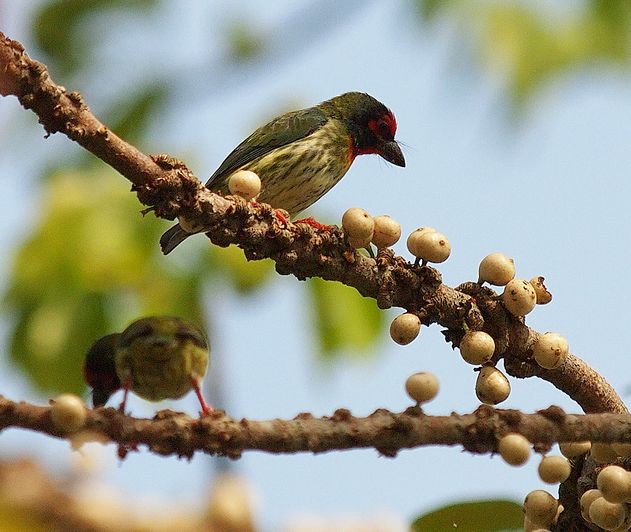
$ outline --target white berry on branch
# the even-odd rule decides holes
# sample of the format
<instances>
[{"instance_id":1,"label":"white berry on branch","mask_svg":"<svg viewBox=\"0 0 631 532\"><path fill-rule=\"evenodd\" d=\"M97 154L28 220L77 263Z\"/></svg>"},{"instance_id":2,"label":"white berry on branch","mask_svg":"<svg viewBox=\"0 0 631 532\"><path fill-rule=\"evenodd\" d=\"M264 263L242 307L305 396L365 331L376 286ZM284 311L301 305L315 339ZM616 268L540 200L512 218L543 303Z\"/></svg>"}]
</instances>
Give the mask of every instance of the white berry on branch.
<instances>
[{"instance_id":1,"label":"white berry on branch","mask_svg":"<svg viewBox=\"0 0 631 532\"><path fill-rule=\"evenodd\" d=\"M483 366L479 372L477 377L475 389L476 395L481 402L490 405L496 405L506 400L510 394L510 384L506 376L499 370L492 366Z\"/></svg>"},{"instance_id":2,"label":"white berry on branch","mask_svg":"<svg viewBox=\"0 0 631 532\"><path fill-rule=\"evenodd\" d=\"M228 183L228 187L231 194L239 196L248 201L249 201L256 197L261 191L261 181L258 175L254 172L247 170L241 170L231 175Z\"/></svg>"},{"instance_id":3,"label":"white berry on branch","mask_svg":"<svg viewBox=\"0 0 631 532\"><path fill-rule=\"evenodd\" d=\"M410 313L404 313L394 318L390 327L390 336L398 345L406 345L412 342L417 337L420 332L421 322L417 315Z\"/></svg>"},{"instance_id":4,"label":"white berry on branch","mask_svg":"<svg viewBox=\"0 0 631 532\"><path fill-rule=\"evenodd\" d=\"M439 382L436 376L429 372L418 372L408 377L405 384L406 391L410 397L419 404L420 404L430 401L435 398L439 390Z\"/></svg>"},{"instance_id":5,"label":"white berry on branch","mask_svg":"<svg viewBox=\"0 0 631 532\"><path fill-rule=\"evenodd\" d=\"M401 232L401 228L399 223L388 215L381 215L373 218L374 224L374 229L372 239L372 243L379 249L390 247L400 240Z\"/></svg>"},{"instance_id":6,"label":"white berry on branch","mask_svg":"<svg viewBox=\"0 0 631 532\"><path fill-rule=\"evenodd\" d=\"M504 286L515 277L515 269L514 260L501 253L496 252L488 255L480 262L479 269L479 283L486 282L493 285L500 286Z\"/></svg>"},{"instance_id":7,"label":"white berry on branch","mask_svg":"<svg viewBox=\"0 0 631 532\"><path fill-rule=\"evenodd\" d=\"M528 281L521 279L513 279L506 284L502 297L501 295L502 302L507 310L512 314L516 316L524 316L533 310L536 304L536 294L534 288Z\"/></svg>"},{"instance_id":8,"label":"white berry on branch","mask_svg":"<svg viewBox=\"0 0 631 532\"><path fill-rule=\"evenodd\" d=\"M463 336L459 346L461 357L468 363L474 365L481 365L490 361L494 353L495 347L495 343L492 337L488 334L482 331L469 331Z\"/></svg>"}]
</instances>

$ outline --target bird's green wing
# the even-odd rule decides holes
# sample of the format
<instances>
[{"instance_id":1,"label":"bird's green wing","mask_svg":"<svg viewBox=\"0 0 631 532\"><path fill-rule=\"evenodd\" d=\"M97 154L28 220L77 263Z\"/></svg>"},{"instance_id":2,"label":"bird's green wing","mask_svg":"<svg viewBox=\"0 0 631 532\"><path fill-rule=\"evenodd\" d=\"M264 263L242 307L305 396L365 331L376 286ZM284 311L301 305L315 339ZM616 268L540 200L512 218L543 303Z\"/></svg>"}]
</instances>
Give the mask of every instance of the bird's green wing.
<instances>
[{"instance_id":1,"label":"bird's green wing","mask_svg":"<svg viewBox=\"0 0 631 532\"><path fill-rule=\"evenodd\" d=\"M223 184L224 179L236 170L279 147L286 145L309 135L324 125L327 120L325 113L316 107L285 113L255 131L232 151L207 182L206 186L212 189Z\"/></svg>"}]
</instances>

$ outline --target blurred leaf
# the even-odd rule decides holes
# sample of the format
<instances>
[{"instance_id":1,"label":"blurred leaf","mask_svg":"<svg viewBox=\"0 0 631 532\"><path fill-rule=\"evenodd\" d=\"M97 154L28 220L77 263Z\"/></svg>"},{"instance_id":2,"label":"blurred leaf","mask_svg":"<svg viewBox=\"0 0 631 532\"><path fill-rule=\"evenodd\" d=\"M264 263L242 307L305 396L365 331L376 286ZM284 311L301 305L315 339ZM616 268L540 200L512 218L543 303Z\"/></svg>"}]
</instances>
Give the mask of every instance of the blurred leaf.
<instances>
[{"instance_id":1,"label":"blurred leaf","mask_svg":"<svg viewBox=\"0 0 631 532\"><path fill-rule=\"evenodd\" d=\"M151 216L141 217L139 203L110 169L89 174L58 173L46 181L46 199L41 209L41 220L31 236L17 252L5 296L5 312L13 318L10 359L28 376L38 389L53 392L66 391L79 393L83 390L82 365L85 351L97 337L121 329L142 314L176 314L204 325L201 300L201 280L214 266L203 261L191 262L184 268L176 269L161 256L157 243L165 224Z\"/></svg>"},{"instance_id":2,"label":"blurred leaf","mask_svg":"<svg viewBox=\"0 0 631 532\"><path fill-rule=\"evenodd\" d=\"M631 3L627 0L595 0L562 12L563 6L554 6L524 2L497 2L490 0L477 2L418 0L419 11L423 20L431 22L440 15L454 17L459 23L459 33L469 39L478 50L486 66L497 70L505 76L510 99L517 111L524 107L543 86L561 75L580 68L593 68L594 64L626 68L631 60Z\"/></svg>"},{"instance_id":3,"label":"blurred leaf","mask_svg":"<svg viewBox=\"0 0 631 532\"><path fill-rule=\"evenodd\" d=\"M321 355L325 358L330 358L343 350L351 349L357 352L364 352L373 347L380 338L383 330L384 320L384 312L377 307L376 302L372 299L363 297L354 289L337 282L324 281L318 278L314 278L307 281L312 300L312 306L314 313L315 325Z\"/></svg>"},{"instance_id":4,"label":"blurred leaf","mask_svg":"<svg viewBox=\"0 0 631 532\"><path fill-rule=\"evenodd\" d=\"M262 37L256 33L253 27L242 22L238 22L229 27L227 33L227 39L229 48L229 52L232 58L238 60L250 60L260 55L264 52L264 42Z\"/></svg>"},{"instance_id":5,"label":"blurred leaf","mask_svg":"<svg viewBox=\"0 0 631 532\"><path fill-rule=\"evenodd\" d=\"M417 0L416 5L422 18L430 22L438 16L440 12L444 11L449 8L453 7L453 5L462 0Z\"/></svg>"},{"instance_id":6,"label":"blurred leaf","mask_svg":"<svg viewBox=\"0 0 631 532\"><path fill-rule=\"evenodd\" d=\"M102 14L107 11L115 10L144 11L151 9L159 2L155 0L110 0L106 2L99 0L53 0L43 4L33 19L33 28L36 44L48 54L50 67L61 75L72 73L82 67L92 54L91 44L99 43L88 38L82 30L82 25L89 16Z\"/></svg>"},{"instance_id":7,"label":"blurred leaf","mask_svg":"<svg viewBox=\"0 0 631 532\"><path fill-rule=\"evenodd\" d=\"M23 532L28 530L30 532L50 532L51 528L50 521L46 520L41 516L37 516L31 511L27 509L19 508L14 501L0 501L0 529L4 532Z\"/></svg>"},{"instance_id":8,"label":"blurred leaf","mask_svg":"<svg viewBox=\"0 0 631 532\"><path fill-rule=\"evenodd\" d=\"M255 261L247 261L242 250L235 246L230 246L226 248L214 247L212 252L217 264L217 267L221 269L231 283L233 288L242 295L246 295L257 289L262 287L269 279L274 269L274 264L271 259L267 259Z\"/></svg>"},{"instance_id":9,"label":"blurred leaf","mask_svg":"<svg viewBox=\"0 0 631 532\"><path fill-rule=\"evenodd\" d=\"M417 532L442 532L450 530L485 532L493 532L505 530L523 530L523 515L522 506L514 502L506 500L488 500L475 502L462 502L443 507L418 518L412 523L412 531Z\"/></svg>"},{"instance_id":10,"label":"blurred leaf","mask_svg":"<svg viewBox=\"0 0 631 532\"><path fill-rule=\"evenodd\" d=\"M105 121L116 134L133 144L138 143L143 137L145 133L149 122L155 115L165 101L168 91L165 85L156 83L144 87L125 101L117 101L115 109L110 113L105 113Z\"/></svg>"}]
</instances>

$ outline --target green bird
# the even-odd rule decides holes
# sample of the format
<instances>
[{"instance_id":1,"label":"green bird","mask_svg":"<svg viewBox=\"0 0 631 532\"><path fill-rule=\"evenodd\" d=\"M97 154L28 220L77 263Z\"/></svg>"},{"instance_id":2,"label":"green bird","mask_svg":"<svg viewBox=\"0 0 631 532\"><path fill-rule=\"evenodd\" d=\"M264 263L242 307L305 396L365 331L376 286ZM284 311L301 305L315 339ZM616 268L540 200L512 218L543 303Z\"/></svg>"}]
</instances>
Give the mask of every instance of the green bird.
<instances>
[{"instance_id":1,"label":"green bird","mask_svg":"<svg viewBox=\"0 0 631 532\"><path fill-rule=\"evenodd\" d=\"M256 130L232 151L205 184L211 191L227 195L230 176L241 169L255 172L261 180L262 188L257 200L288 212L292 216L302 211L314 203L331 189L346 173L357 156L365 154L378 154L384 159L398 166L405 167L405 160L401 150L395 139L397 123L393 113L383 104L368 94L357 92L349 92L333 98L310 108L289 112L278 117ZM163 253L168 254L192 233L185 232L178 223L165 232L159 240ZM311 218L302 221L317 226L321 226Z\"/></svg>"},{"instance_id":2,"label":"green bird","mask_svg":"<svg viewBox=\"0 0 631 532\"><path fill-rule=\"evenodd\" d=\"M87 352L84 367L84 379L92 389L93 406L103 406L112 394L122 388L125 395L118 409L124 412L129 390L149 401L180 398L193 389L197 396L204 414L211 412L201 393L201 381L207 370L209 355L208 343L202 331L189 322L178 317L158 316L142 318L132 323L121 333L110 334L97 340Z\"/></svg>"}]
</instances>

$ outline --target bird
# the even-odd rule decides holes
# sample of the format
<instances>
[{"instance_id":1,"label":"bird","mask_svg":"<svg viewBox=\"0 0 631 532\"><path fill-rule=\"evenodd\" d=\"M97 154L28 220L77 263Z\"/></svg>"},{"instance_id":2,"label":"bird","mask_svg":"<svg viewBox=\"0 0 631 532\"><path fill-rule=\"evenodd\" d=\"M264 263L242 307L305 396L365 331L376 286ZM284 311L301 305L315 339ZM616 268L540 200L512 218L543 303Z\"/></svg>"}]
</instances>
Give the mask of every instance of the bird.
<instances>
[{"instance_id":1,"label":"bird","mask_svg":"<svg viewBox=\"0 0 631 532\"><path fill-rule=\"evenodd\" d=\"M257 129L232 151L207 181L206 186L213 192L227 195L230 176L241 170L253 171L260 177L262 189L255 201L289 212L290 217L306 209L328 192L346 173L357 156L367 154L377 154L387 161L400 167L405 167L405 158L395 138L397 124L394 114L382 103L370 95L360 92L347 92L309 108L289 112L279 116ZM177 224L164 233L160 240L162 252L166 255L192 234ZM296 221L323 227L312 218Z\"/></svg>"},{"instance_id":2,"label":"bird","mask_svg":"<svg viewBox=\"0 0 631 532\"><path fill-rule=\"evenodd\" d=\"M87 352L84 365L84 379L92 389L93 407L103 406L114 392L123 389L125 393L118 409L124 413L129 391L149 401L180 398L193 389L200 403L204 415L214 411L206 402L201 392L201 381L207 370L209 357L209 345L203 332L189 321L174 316L152 316L139 319L130 324L122 333L113 333L96 340Z\"/></svg>"}]
</instances>

